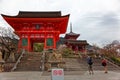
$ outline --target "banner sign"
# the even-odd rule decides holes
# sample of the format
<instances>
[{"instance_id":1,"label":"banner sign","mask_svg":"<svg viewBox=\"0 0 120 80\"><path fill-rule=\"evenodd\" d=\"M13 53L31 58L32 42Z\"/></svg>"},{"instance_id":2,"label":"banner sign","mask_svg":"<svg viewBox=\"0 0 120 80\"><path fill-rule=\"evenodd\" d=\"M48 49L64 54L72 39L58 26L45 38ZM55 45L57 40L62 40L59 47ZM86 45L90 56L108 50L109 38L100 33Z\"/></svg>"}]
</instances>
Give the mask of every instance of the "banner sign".
<instances>
[{"instance_id":1,"label":"banner sign","mask_svg":"<svg viewBox=\"0 0 120 80\"><path fill-rule=\"evenodd\" d=\"M52 80L64 80L64 73L63 69L52 69Z\"/></svg>"}]
</instances>

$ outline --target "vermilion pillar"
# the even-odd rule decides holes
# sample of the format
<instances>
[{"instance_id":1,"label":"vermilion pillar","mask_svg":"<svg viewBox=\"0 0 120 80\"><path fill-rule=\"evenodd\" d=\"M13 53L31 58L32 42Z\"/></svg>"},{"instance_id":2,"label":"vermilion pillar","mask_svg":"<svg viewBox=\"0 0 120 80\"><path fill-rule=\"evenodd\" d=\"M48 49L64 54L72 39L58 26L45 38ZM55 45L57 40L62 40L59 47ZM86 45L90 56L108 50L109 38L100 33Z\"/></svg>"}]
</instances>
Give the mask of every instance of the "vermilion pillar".
<instances>
[{"instance_id":1,"label":"vermilion pillar","mask_svg":"<svg viewBox=\"0 0 120 80\"><path fill-rule=\"evenodd\" d=\"M44 46L44 49L46 49L46 48L47 44L46 46L47 39L47 35L45 34Z\"/></svg>"},{"instance_id":2,"label":"vermilion pillar","mask_svg":"<svg viewBox=\"0 0 120 80\"><path fill-rule=\"evenodd\" d=\"M56 37L54 36L53 42L54 40L54 44L53 48L56 49Z\"/></svg>"},{"instance_id":3,"label":"vermilion pillar","mask_svg":"<svg viewBox=\"0 0 120 80\"><path fill-rule=\"evenodd\" d=\"M18 53L20 51L22 44L21 34L20 37L18 44Z\"/></svg>"},{"instance_id":4,"label":"vermilion pillar","mask_svg":"<svg viewBox=\"0 0 120 80\"><path fill-rule=\"evenodd\" d=\"M32 51L30 49L30 35L28 35L28 51Z\"/></svg>"}]
</instances>

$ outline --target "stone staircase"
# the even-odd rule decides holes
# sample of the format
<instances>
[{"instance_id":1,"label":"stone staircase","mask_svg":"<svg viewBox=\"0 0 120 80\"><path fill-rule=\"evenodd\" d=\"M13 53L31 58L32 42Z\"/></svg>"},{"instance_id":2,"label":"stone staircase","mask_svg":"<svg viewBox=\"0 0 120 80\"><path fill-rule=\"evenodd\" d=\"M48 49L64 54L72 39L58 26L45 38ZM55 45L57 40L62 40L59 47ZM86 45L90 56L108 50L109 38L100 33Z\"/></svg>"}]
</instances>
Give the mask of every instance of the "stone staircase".
<instances>
[{"instance_id":1,"label":"stone staircase","mask_svg":"<svg viewBox=\"0 0 120 80\"><path fill-rule=\"evenodd\" d=\"M64 59L66 63L66 65L64 70L67 71L88 71L88 65L86 59L86 58L79 59L78 57L78 59L74 58L66 58ZM94 59L93 60L94 64L93 65L93 70L104 70L102 65L101 64L101 59L96 58ZM118 67L110 62L107 63L108 67L108 70L111 71L120 71L120 67Z\"/></svg>"},{"instance_id":2,"label":"stone staircase","mask_svg":"<svg viewBox=\"0 0 120 80\"><path fill-rule=\"evenodd\" d=\"M40 70L41 62L41 55L43 54L36 52L29 52L31 53L27 53L23 54L23 58L22 56L20 63L18 64L16 69L14 70L17 71L40 71L41 69Z\"/></svg>"},{"instance_id":3,"label":"stone staircase","mask_svg":"<svg viewBox=\"0 0 120 80\"><path fill-rule=\"evenodd\" d=\"M83 75L87 72L86 71L88 72L88 65L85 57L81 59L79 58L64 58L65 63L64 74L67 75ZM104 73L104 68L101 64L101 59L96 59L98 58L94 59L92 60L94 60L93 69L95 71L103 71ZM120 67L116 67L114 64L108 63L108 71L111 71L120 72ZM51 75L51 72L45 71L44 71L42 75L45 76Z\"/></svg>"},{"instance_id":4,"label":"stone staircase","mask_svg":"<svg viewBox=\"0 0 120 80\"><path fill-rule=\"evenodd\" d=\"M16 70L14 71L41 71L40 67L41 65L41 58L42 54L40 53L34 52L30 52L32 53L25 53L22 58L21 61L17 66ZM64 70L67 71L88 71L88 65L86 59L87 58L81 58L83 59L77 58L64 58L65 64L65 66ZM101 59L95 58L93 60L94 64L93 65L93 70L100 70L98 71L104 70L102 65L101 64ZM108 70L111 71L120 71L120 67L118 67L113 64L112 65L109 61L108 66Z\"/></svg>"}]
</instances>

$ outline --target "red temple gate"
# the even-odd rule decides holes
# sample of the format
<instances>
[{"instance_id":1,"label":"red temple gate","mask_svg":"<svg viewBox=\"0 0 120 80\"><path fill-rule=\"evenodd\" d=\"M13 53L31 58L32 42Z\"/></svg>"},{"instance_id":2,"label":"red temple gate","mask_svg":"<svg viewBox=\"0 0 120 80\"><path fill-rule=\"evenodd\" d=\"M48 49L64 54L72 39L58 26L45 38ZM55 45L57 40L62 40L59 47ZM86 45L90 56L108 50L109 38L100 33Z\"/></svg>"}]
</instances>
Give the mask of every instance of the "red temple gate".
<instances>
[{"instance_id":1,"label":"red temple gate","mask_svg":"<svg viewBox=\"0 0 120 80\"><path fill-rule=\"evenodd\" d=\"M5 20L14 28L15 32L19 37L20 39L19 38L18 48L18 52L20 49L24 49L28 51L33 51L33 44L37 42L40 43L44 43L44 50L49 49L56 49L56 43L59 39L59 35L62 34L64 34L66 31L67 26L69 18L69 15L61 16L61 12L18 12L20 13L16 16L12 16L2 15Z\"/></svg>"}]
</instances>

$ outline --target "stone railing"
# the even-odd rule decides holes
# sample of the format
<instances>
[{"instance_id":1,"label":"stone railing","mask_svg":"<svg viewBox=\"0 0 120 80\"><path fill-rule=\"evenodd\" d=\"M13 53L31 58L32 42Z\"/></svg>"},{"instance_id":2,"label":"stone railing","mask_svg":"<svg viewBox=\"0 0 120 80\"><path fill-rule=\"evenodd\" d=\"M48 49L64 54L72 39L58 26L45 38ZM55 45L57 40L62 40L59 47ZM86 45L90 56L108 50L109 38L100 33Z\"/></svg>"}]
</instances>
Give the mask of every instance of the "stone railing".
<instances>
[{"instance_id":1,"label":"stone railing","mask_svg":"<svg viewBox=\"0 0 120 80\"><path fill-rule=\"evenodd\" d=\"M107 57L105 57L108 61L109 63L119 68L120 70L120 64L118 63L117 63L111 59Z\"/></svg>"},{"instance_id":2,"label":"stone railing","mask_svg":"<svg viewBox=\"0 0 120 80\"><path fill-rule=\"evenodd\" d=\"M43 50L41 58L41 66L40 67L42 71L44 71L45 59L45 52Z\"/></svg>"},{"instance_id":3,"label":"stone railing","mask_svg":"<svg viewBox=\"0 0 120 80\"><path fill-rule=\"evenodd\" d=\"M22 50L22 52L15 64L13 68L12 67L11 72L15 70L17 67L18 63L20 63L21 57L22 59L24 52L25 54L25 50Z\"/></svg>"}]
</instances>

